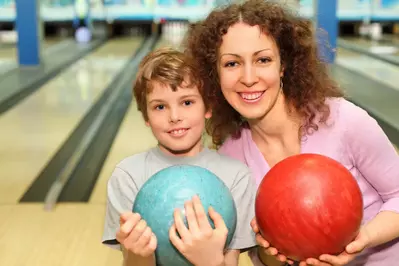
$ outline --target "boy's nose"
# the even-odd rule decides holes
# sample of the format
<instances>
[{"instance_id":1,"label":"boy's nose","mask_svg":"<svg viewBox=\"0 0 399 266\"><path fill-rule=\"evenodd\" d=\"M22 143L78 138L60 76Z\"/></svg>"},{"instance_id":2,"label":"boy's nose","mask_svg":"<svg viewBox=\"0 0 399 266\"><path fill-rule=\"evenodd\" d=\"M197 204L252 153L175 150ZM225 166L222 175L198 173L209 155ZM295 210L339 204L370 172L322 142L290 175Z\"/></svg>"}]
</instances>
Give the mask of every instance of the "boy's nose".
<instances>
[{"instance_id":1,"label":"boy's nose","mask_svg":"<svg viewBox=\"0 0 399 266\"><path fill-rule=\"evenodd\" d=\"M170 116L170 122L172 123L176 123L181 121L182 120L181 117L181 112L179 112L179 111L175 109L171 109Z\"/></svg>"}]
</instances>

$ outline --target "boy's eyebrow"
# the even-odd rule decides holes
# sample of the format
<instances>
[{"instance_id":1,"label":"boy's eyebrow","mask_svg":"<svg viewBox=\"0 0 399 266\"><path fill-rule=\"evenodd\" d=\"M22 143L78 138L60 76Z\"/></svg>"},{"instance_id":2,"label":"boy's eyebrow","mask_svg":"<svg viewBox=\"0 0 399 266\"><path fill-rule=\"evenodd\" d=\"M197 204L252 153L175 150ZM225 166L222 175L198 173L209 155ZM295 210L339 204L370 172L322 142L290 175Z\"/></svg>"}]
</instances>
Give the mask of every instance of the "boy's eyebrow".
<instances>
[{"instance_id":1,"label":"boy's eyebrow","mask_svg":"<svg viewBox=\"0 0 399 266\"><path fill-rule=\"evenodd\" d=\"M153 100L149 101L149 104L156 102L162 102L162 100L160 99L151 99Z\"/></svg>"},{"instance_id":2,"label":"boy's eyebrow","mask_svg":"<svg viewBox=\"0 0 399 266\"><path fill-rule=\"evenodd\" d=\"M189 98L193 98L191 97L196 98L201 97L201 95L197 94L186 94L188 95L184 95L180 97L180 99Z\"/></svg>"},{"instance_id":3,"label":"boy's eyebrow","mask_svg":"<svg viewBox=\"0 0 399 266\"><path fill-rule=\"evenodd\" d=\"M179 98L180 100L188 98L198 98L202 96L198 94L186 94L188 95L184 95ZM150 99L149 104L154 103L159 103L164 101L162 99L158 99L156 98L151 100Z\"/></svg>"}]
</instances>

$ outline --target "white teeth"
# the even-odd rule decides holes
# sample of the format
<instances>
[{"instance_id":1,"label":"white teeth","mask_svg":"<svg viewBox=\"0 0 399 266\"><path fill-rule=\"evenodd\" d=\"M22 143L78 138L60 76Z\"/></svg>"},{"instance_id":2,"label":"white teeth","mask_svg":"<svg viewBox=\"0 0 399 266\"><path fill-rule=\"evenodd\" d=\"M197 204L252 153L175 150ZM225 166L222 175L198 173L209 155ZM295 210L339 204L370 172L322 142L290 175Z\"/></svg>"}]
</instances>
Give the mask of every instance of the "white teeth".
<instances>
[{"instance_id":1,"label":"white teeth","mask_svg":"<svg viewBox=\"0 0 399 266\"><path fill-rule=\"evenodd\" d=\"M178 135L183 133L187 130L185 129L180 129L178 130L174 130L170 132L172 135Z\"/></svg>"},{"instance_id":2,"label":"white teeth","mask_svg":"<svg viewBox=\"0 0 399 266\"><path fill-rule=\"evenodd\" d=\"M248 100L254 100L260 97L263 93L264 92L258 92L254 93L240 93L241 97Z\"/></svg>"}]
</instances>

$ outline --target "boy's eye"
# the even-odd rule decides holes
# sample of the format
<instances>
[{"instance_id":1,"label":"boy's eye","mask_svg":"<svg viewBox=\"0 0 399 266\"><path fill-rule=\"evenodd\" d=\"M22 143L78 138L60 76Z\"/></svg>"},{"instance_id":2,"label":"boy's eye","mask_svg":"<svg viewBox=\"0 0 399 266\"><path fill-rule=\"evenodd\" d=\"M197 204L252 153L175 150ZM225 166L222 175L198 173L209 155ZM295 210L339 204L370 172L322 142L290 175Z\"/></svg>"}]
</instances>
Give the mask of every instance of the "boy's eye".
<instances>
[{"instance_id":1,"label":"boy's eye","mask_svg":"<svg viewBox=\"0 0 399 266\"><path fill-rule=\"evenodd\" d=\"M187 100L185 102L184 100L184 105L188 106L189 105L190 105L194 102Z\"/></svg>"},{"instance_id":2,"label":"boy's eye","mask_svg":"<svg viewBox=\"0 0 399 266\"><path fill-rule=\"evenodd\" d=\"M163 110L164 109L164 105L158 105L154 108L158 110Z\"/></svg>"}]
</instances>

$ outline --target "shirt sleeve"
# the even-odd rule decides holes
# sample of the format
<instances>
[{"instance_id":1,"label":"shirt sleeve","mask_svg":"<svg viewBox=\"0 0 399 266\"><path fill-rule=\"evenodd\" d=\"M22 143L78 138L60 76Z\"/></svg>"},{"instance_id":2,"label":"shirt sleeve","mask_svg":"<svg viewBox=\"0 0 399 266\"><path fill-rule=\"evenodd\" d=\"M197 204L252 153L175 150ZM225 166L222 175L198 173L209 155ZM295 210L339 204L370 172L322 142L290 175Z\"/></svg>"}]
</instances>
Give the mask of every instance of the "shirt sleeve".
<instances>
[{"instance_id":1,"label":"shirt sleeve","mask_svg":"<svg viewBox=\"0 0 399 266\"><path fill-rule=\"evenodd\" d=\"M255 239L255 235L250 225L251 220L255 217L255 212L254 205L256 193L256 186L254 181L248 168L243 166L238 173L236 180L233 185L231 191L234 200L236 205L237 211L237 224L235 233L231 242L229 246L230 249L244 249L252 247L257 245Z\"/></svg>"},{"instance_id":2,"label":"shirt sleeve","mask_svg":"<svg viewBox=\"0 0 399 266\"><path fill-rule=\"evenodd\" d=\"M363 176L376 190L384 202L380 211L391 211L399 213L399 156L394 147L379 125L376 120L369 116L367 112L361 109L353 110L348 115L350 123L346 126L346 142L351 156L355 166Z\"/></svg>"},{"instance_id":3,"label":"shirt sleeve","mask_svg":"<svg viewBox=\"0 0 399 266\"><path fill-rule=\"evenodd\" d=\"M105 217L104 228L102 239L102 243L112 248L120 249L120 245L116 239L116 234L119 228L120 224L120 215L124 212L128 211L132 211L133 202L138 192L138 188L134 180L127 172L120 168L116 167L111 176L108 182L107 187L107 200Z\"/></svg>"}]
</instances>

